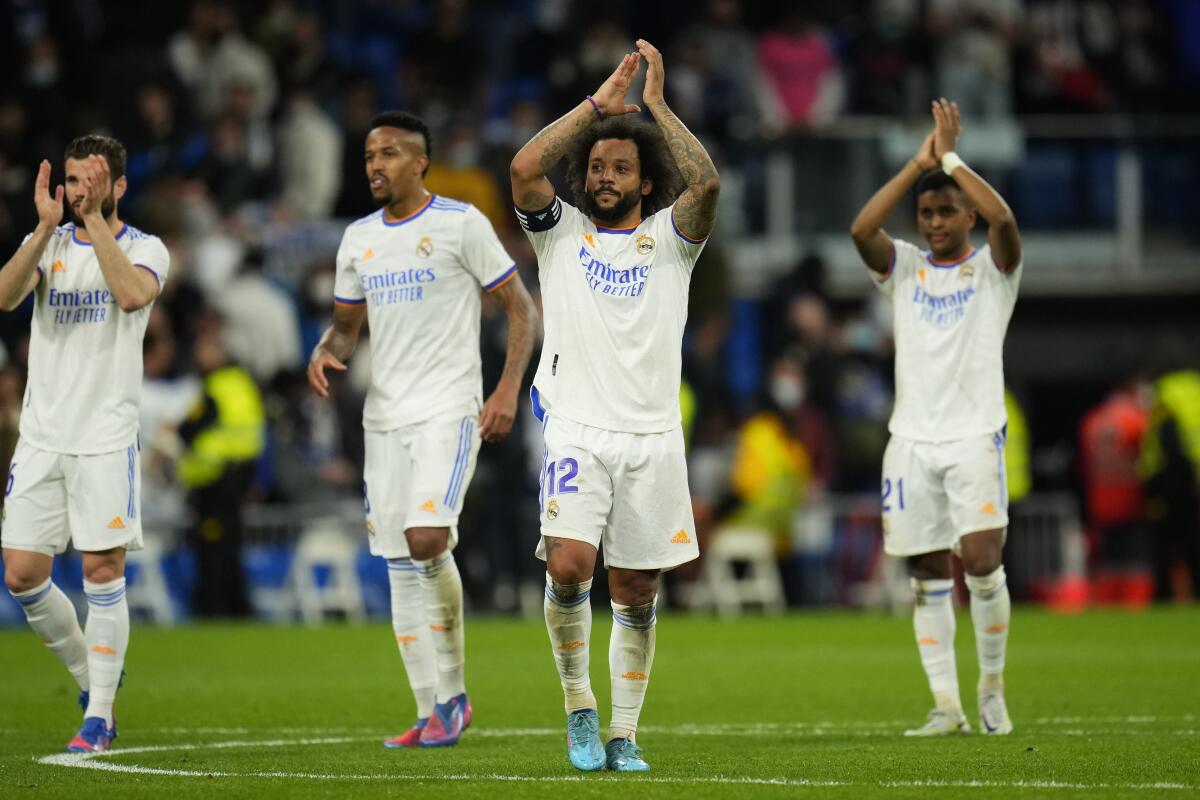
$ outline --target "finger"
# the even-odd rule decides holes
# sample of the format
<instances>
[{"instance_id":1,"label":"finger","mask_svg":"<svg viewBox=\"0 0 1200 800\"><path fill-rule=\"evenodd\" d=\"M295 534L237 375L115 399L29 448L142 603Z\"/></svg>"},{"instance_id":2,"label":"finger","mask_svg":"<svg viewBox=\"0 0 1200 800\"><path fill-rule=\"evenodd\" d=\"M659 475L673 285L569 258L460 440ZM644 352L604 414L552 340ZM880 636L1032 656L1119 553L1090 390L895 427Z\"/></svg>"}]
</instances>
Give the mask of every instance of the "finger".
<instances>
[{"instance_id":1,"label":"finger","mask_svg":"<svg viewBox=\"0 0 1200 800\"><path fill-rule=\"evenodd\" d=\"M341 362L335 359L330 359L332 360L327 361L324 366L327 366L333 369L343 372L347 370L347 366Z\"/></svg>"},{"instance_id":2,"label":"finger","mask_svg":"<svg viewBox=\"0 0 1200 800\"><path fill-rule=\"evenodd\" d=\"M35 189L48 191L49 181L51 168L48 160L44 160L40 163L35 185Z\"/></svg>"},{"instance_id":3,"label":"finger","mask_svg":"<svg viewBox=\"0 0 1200 800\"><path fill-rule=\"evenodd\" d=\"M625 109L625 113L641 113L641 107L635 104L626 104Z\"/></svg>"},{"instance_id":4,"label":"finger","mask_svg":"<svg viewBox=\"0 0 1200 800\"><path fill-rule=\"evenodd\" d=\"M63 200L65 192L64 186L60 184L56 188L54 198L56 202L61 204Z\"/></svg>"}]
</instances>

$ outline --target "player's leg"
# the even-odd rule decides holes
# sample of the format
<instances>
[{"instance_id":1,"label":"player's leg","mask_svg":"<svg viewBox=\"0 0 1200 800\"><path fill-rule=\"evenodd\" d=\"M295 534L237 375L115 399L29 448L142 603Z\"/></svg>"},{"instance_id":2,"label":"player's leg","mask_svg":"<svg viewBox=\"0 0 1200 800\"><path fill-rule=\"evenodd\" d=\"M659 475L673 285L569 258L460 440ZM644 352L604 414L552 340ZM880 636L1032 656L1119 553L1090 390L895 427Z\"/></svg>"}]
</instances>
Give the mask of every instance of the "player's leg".
<instances>
[{"instance_id":1,"label":"player's leg","mask_svg":"<svg viewBox=\"0 0 1200 800\"><path fill-rule=\"evenodd\" d=\"M981 731L986 734L1008 734L1012 728L1005 701L1003 675L1011 614L1011 604L1002 562L1002 553L1008 521L1006 476L1004 469L1004 430L990 436L977 437L952 444L950 457L952 465L947 471L945 484L953 523L962 534L955 547L963 563L980 668L978 691Z\"/></svg>"},{"instance_id":2,"label":"player's leg","mask_svg":"<svg viewBox=\"0 0 1200 800\"><path fill-rule=\"evenodd\" d=\"M125 588L125 551L122 547L104 551L82 553L85 597L88 605L88 614L84 634L86 640L90 689L89 703L84 715L85 723L94 718L103 720L110 739L116 737L113 709L130 637L130 620Z\"/></svg>"},{"instance_id":3,"label":"player's leg","mask_svg":"<svg viewBox=\"0 0 1200 800\"><path fill-rule=\"evenodd\" d=\"M914 594L913 626L920 659L934 699L934 707L923 725L905 732L909 736L944 735L969 730L961 705L956 668L954 644L956 625L952 594L953 584L949 551L955 539L943 483L943 470L938 462L938 446L893 436L884 454L881 488L881 502L885 549L888 554L906 558Z\"/></svg>"},{"instance_id":4,"label":"player's leg","mask_svg":"<svg viewBox=\"0 0 1200 800\"><path fill-rule=\"evenodd\" d=\"M384 559L388 568L393 634L416 705L417 720L405 733L383 741L386 747L415 747L419 745L420 736L434 708L437 679L436 655L416 566L412 563L404 531L412 479L408 431L365 431L364 506L370 553Z\"/></svg>"},{"instance_id":5,"label":"player's leg","mask_svg":"<svg viewBox=\"0 0 1200 800\"><path fill-rule=\"evenodd\" d=\"M602 545L609 576L614 621L610 642L609 661L613 711L606 747L608 769L625 772L650 770L635 737L649 683L656 645L656 602L659 573L697 558L698 551L688 483L682 430L653 434L610 434L611 450L610 470L613 476L614 498L612 520Z\"/></svg>"},{"instance_id":6,"label":"player's leg","mask_svg":"<svg viewBox=\"0 0 1200 800\"><path fill-rule=\"evenodd\" d=\"M78 685L80 704L86 707L89 684L86 644L74 605L51 580L52 556L64 551L69 540L67 522L67 495L58 455L38 450L20 440L14 455L5 491L5 518L1 534L7 588L21 606L33 631L61 660Z\"/></svg>"},{"instance_id":7,"label":"player's leg","mask_svg":"<svg viewBox=\"0 0 1200 800\"><path fill-rule=\"evenodd\" d=\"M1014 729L1007 711L1004 690L1004 671L1008 634L1011 618L1011 603L1001 556L1005 535L1004 528L971 533L963 536L960 543L966 583L970 593L970 606L980 669L978 692L981 731L986 734L1008 734Z\"/></svg>"},{"instance_id":8,"label":"player's leg","mask_svg":"<svg viewBox=\"0 0 1200 800\"><path fill-rule=\"evenodd\" d=\"M466 490L473 475L480 440L476 418L466 416L425 423L414 428L412 449L413 488L410 492L405 535L412 562L415 566L436 654L438 679L435 708L421 736L420 743L423 747L454 745L471 722L472 712L465 686L465 648L462 581L452 550L457 543L457 524Z\"/></svg>"},{"instance_id":9,"label":"player's leg","mask_svg":"<svg viewBox=\"0 0 1200 800\"><path fill-rule=\"evenodd\" d=\"M550 417L543 419L546 444L541 474L539 500L542 536L536 554L547 562L544 614L550 642L563 693L567 722L568 758L575 767L588 772L605 767L605 755L599 732L600 720L589 672L592 611L590 596L597 553L612 501L611 483L607 471L589 449L595 430Z\"/></svg>"}]
</instances>

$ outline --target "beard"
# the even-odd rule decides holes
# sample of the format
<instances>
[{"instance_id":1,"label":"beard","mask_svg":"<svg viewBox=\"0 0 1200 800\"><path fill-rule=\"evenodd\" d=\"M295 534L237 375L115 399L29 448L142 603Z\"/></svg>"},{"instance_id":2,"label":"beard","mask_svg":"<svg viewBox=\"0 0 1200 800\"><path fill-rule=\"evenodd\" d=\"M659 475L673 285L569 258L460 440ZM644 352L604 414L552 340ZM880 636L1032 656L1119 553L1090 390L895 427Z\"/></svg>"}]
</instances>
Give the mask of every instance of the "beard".
<instances>
[{"instance_id":1,"label":"beard","mask_svg":"<svg viewBox=\"0 0 1200 800\"><path fill-rule=\"evenodd\" d=\"M583 209L587 216L605 222L617 222L623 219L641 200L641 194L634 192L620 195L617 201L610 207L605 208L599 205L596 198L596 191L585 192L584 198Z\"/></svg>"},{"instance_id":2,"label":"beard","mask_svg":"<svg viewBox=\"0 0 1200 800\"><path fill-rule=\"evenodd\" d=\"M115 212L116 205L115 192L111 192L101 203L101 213L103 218L109 220ZM72 216L77 225L83 225L83 220L79 212L73 204L71 207Z\"/></svg>"}]
</instances>

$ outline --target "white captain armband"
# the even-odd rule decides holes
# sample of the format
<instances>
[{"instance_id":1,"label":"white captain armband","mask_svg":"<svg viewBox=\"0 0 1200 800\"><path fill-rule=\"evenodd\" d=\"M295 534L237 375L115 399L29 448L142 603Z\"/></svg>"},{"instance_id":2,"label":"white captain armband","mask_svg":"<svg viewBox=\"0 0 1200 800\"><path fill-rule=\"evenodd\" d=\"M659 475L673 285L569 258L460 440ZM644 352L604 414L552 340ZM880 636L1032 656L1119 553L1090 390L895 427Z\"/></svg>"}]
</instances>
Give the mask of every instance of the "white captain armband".
<instances>
[{"instance_id":1,"label":"white captain armband","mask_svg":"<svg viewBox=\"0 0 1200 800\"><path fill-rule=\"evenodd\" d=\"M548 231L557 224L561 217L561 202L556 195L552 202L544 208L536 211L525 211L516 207L516 214L521 226L525 231L533 233Z\"/></svg>"}]
</instances>

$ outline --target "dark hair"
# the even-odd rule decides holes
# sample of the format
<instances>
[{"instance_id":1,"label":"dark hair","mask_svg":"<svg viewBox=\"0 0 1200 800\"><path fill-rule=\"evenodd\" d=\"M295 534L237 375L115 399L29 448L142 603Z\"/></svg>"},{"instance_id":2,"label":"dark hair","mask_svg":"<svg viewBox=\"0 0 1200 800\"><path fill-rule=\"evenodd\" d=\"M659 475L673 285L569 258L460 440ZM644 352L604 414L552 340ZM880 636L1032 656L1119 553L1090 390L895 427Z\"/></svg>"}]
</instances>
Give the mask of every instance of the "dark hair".
<instances>
[{"instance_id":1,"label":"dark hair","mask_svg":"<svg viewBox=\"0 0 1200 800\"><path fill-rule=\"evenodd\" d=\"M370 121L370 129L381 127L392 127L421 134L423 138L427 158L432 158L431 138L428 126L421 118L411 112L396 110L380 112ZM427 171L428 166L422 175Z\"/></svg>"},{"instance_id":2,"label":"dark hair","mask_svg":"<svg viewBox=\"0 0 1200 800\"><path fill-rule=\"evenodd\" d=\"M916 193L917 197L928 191L940 191L947 188L955 189L961 192L961 187L956 183L952 177L940 169L934 169L923 174L918 181L916 188Z\"/></svg>"},{"instance_id":3,"label":"dark hair","mask_svg":"<svg viewBox=\"0 0 1200 800\"><path fill-rule=\"evenodd\" d=\"M125 175L126 165L126 149L119 141L111 137L99 134L88 134L74 139L67 145L64 155L64 160L69 159L82 160L91 155L100 155L106 159L109 169L111 180L115 181Z\"/></svg>"},{"instance_id":4,"label":"dark hair","mask_svg":"<svg viewBox=\"0 0 1200 800\"><path fill-rule=\"evenodd\" d=\"M590 153L596 142L607 139L631 140L637 148L641 178L652 180L652 191L641 199L643 216L648 216L670 206L684 189L684 183L664 138L657 126L629 115L607 119L591 127L567 154L567 179L578 207L585 207L586 199L585 187Z\"/></svg>"}]
</instances>

